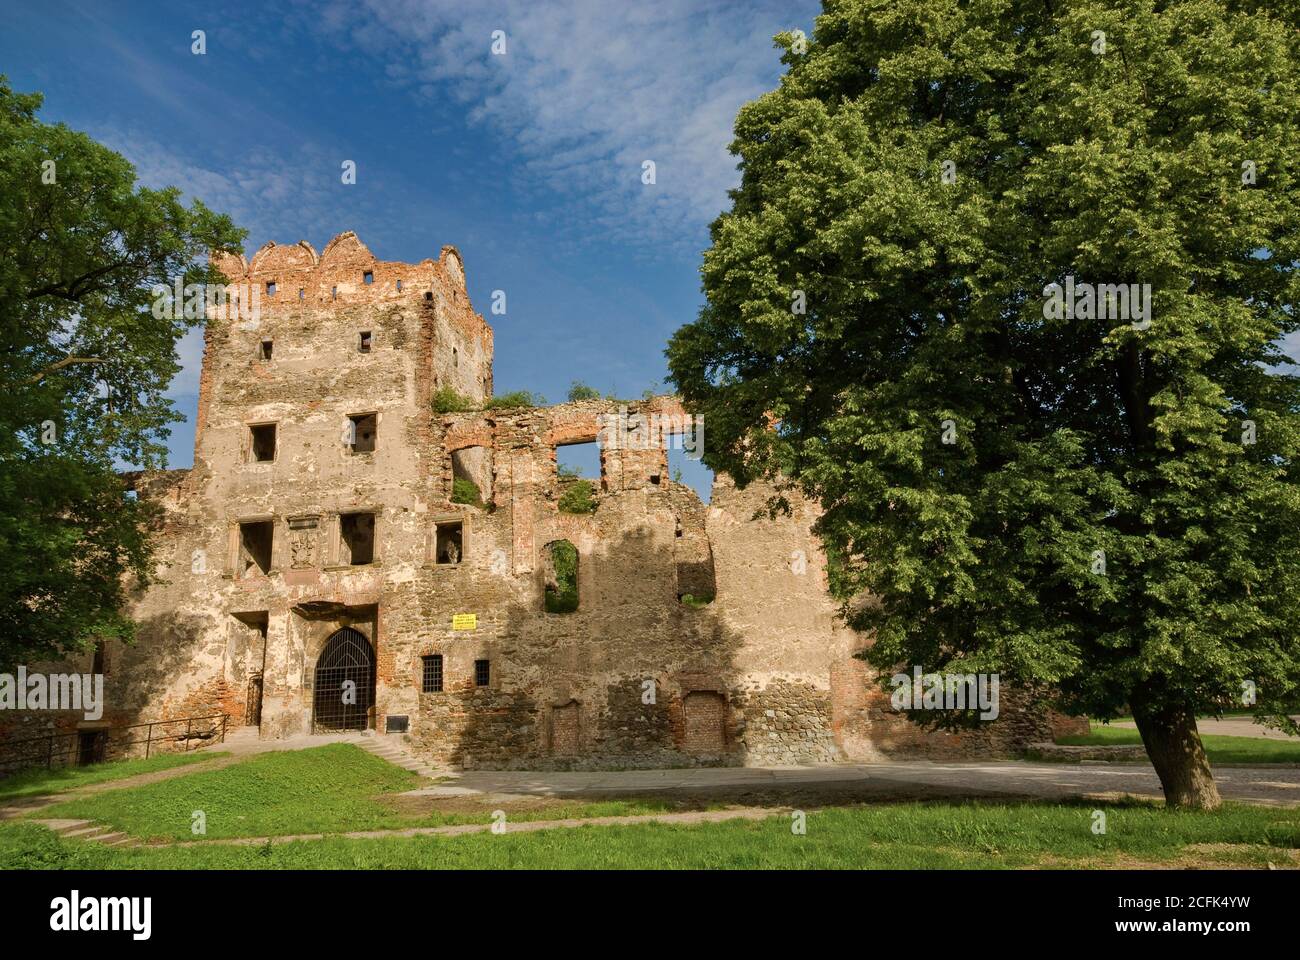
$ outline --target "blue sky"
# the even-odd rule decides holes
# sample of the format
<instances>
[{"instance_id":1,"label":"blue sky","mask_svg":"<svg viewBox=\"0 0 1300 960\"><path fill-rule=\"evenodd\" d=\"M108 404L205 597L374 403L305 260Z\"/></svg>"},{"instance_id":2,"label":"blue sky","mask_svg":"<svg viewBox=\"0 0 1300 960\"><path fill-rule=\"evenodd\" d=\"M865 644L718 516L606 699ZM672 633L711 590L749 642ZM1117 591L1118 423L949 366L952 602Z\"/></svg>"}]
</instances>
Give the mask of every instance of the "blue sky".
<instances>
[{"instance_id":1,"label":"blue sky","mask_svg":"<svg viewBox=\"0 0 1300 960\"><path fill-rule=\"evenodd\" d=\"M663 386L665 341L701 306L698 267L710 224L739 178L727 146L738 106L776 85L782 69L771 36L797 27L809 33L819 5L811 0L698 0L525 2L521 0L379 0L125 3L44 1L6 11L0 66L16 90L45 93L42 119L83 130L127 156L148 186L175 185L247 227L249 254L268 240L324 244L338 232L353 229L381 259L417 262L452 242L465 256L471 299L496 329L496 392L526 389L562 401L573 379L628 398ZM170 389L179 409L190 419L196 402L201 336L193 333L179 346L183 370ZM193 430L188 421L171 437L173 467L192 463ZM685 480L707 494L708 471L676 455ZM507 292L507 315L490 315L491 290ZM343 161L356 161L357 184L339 182ZM191 53L194 30L206 31L206 55ZM490 52L495 30L506 33L505 55ZM655 162L655 185L640 182L645 160Z\"/></svg>"}]
</instances>

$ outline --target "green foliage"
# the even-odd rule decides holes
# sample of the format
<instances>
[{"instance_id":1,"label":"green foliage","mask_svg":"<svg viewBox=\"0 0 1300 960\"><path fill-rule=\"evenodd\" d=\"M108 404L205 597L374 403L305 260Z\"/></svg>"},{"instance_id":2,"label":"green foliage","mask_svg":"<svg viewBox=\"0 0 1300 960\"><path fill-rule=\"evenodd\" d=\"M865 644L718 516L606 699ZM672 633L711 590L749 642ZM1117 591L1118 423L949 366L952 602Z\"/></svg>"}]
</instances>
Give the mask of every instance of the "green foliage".
<instances>
[{"instance_id":1,"label":"green foliage","mask_svg":"<svg viewBox=\"0 0 1300 960\"><path fill-rule=\"evenodd\" d=\"M557 507L560 512L575 514L582 514L593 513L596 509L597 505L593 496L594 488L590 480L582 479L573 479L568 482L559 499Z\"/></svg>"},{"instance_id":2,"label":"green foliage","mask_svg":"<svg viewBox=\"0 0 1300 960\"><path fill-rule=\"evenodd\" d=\"M205 761L229 755L223 752L201 752L156 754L148 758L116 760L82 766L22 769L0 780L0 798L8 798L49 794Z\"/></svg>"},{"instance_id":3,"label":"green foliage","mask_svg":"<svg viewBox=\"0 0 1300 960\"><path fill-rule=\"evenodd\" d=\"M460 477L454 477L451 502L455 503L472 505L482 507L483 505L480 488L471 479Z\"/></svg>"},{"instance_id":4,"label":"green foliage","mask_svg":"<svg viewBox=\"0 0 1300 960\"><path fill-rule=\"evenodd\" d=\"M710 604L714 601L715 596L711 594L702 594L697 596L692 594L683 594L680 598L680 602L684 605L696 608L700 608Z\"/></svg>"},{"instance_id":5,"label":"green foliage","mask_svg":"<svg viewBox=\"0 0 1300 960\"><path fill-rule=\"evenodd\" d=\"M1286 764L1300 764L1300 740L1243 736L1204 734L1202 738L1206 752L1212 762L1253 765L1279 763ZM1064 745L1095 746L1138 746L1142 742L1137 729L1108 726L1095 726L1090 734L1083 736L1068 736L1058 738L1057 742Z\"/></svg>"},{"instance_id":6,"label":"green foliage","mask_svg":"<svg viewBox=\"0 0 1300 960\"><path fill-rule=\"evenodd\" d=\"M344 829L343 823L355 829L396 825L391 809L374 801L375 795L411 789L419 782L416 776L350 744L333 744L314 749L261 754L223 769L164 780L136 788L109 791L47 807L63 815L106 823L135 836L192 840L191 815L194 810L205 811L207 837L267 836Z\"/></svg>"},{"instance_id":7,"label":"green foliage","mask_svg":"<svg viewBox=\"0 0 1300 960\"><path fill-rule=\"evenodd\" d=\"M1300 813L1292 809L1237 804L1216 813L1168 813L1145 804L1091 802L1081 804L924 802L833 807L808 813L808 835L791 840L789 816L778 813L759 822L741 819L690 826L656 823L453 836L397 836L368 839L329 838L263 846L201 844L125 847L61 838L48 829L24 822L0 822L0 868L7 869L622 869L653 867L659 869L904 869L937 868L975 869L1124 867L1135 862L1212 867L1281 865L1289 863L1300 840ZM580 818L609 813L656 813L643 800L624 812L612 801L571 812ZM1100 835L1079 827L1098 806L1106 811L1108 831ZM525 818L511 810L510 821ZM557 820L565 811L546 814Z\"/></svg>"},{"instance_id":8,"label":"green foliage","mask_svg":"<svg viewBox=\"0 0 1300 960\"><path fill-rule=\"evenodd\" d=\"M706 462L744 482L783 473L825 508L817 529L829 553L832 588L856 627L876 632L868 658L885 672L903 662L931 670L1000 671L1004 683L1056 685L1064 708L1108 719L1133 702L1149 715L1241 701L1244 682L1254 682L1260 712L1281 719L1300 705L1300 390L1276 344L1300 330L1300 30L1295 7L1207 0L1050 4L1012 0L828 0L805 54L787 50L781 86L740 110L733 145L744 172L731 209L716 220L702 270L707 302L698 319L675 333L668 352L671 375L686 405L707 418L712 439ZM1045 316L1044 289L1069 277L1095 284L1151 284L1153 323ZM1107 52L1094 54L1092 30L1106 30ZM1256 424L1257 443L1243 443L1245 420ZM1247 160L1259 171L1256 184L1242 183ZM955 163L956 182L944 182L944 161ZM869 592L880 604L846 604Z\"/></svg>"},{"instance_id":9,"label":"green foliage","mask_svg":"<svg viewBox=\"0 0 1300 960\"><path fill-rule=\"evenodd\" d=\"M283 836L304 833L490 823L494 803L478 811L456 804L451 810L398 806L392 796L415 786L419 778L350 744L334 744L300 751L284 751L244 758L232 765L134 787L126 787L66 801L56 808L75 811L139 838L188 840L256 836ZM537 804L531 801L517 809L507 808L510 821L520 821L664 812L670 805L660 798L629 798L580 803ZM195 837L192 832L192 809L205 810L207 834ZM185 755L200 761L226 755L205 753ZM187 807L186 796L202 799L202 807ZM283 798L278 802L269 798L276 792Z\"/></svg>"},{"instance_id":10,"label":"green foliage","mask_svg":"<svg viewBox=\"0 0 1300 960\"><path fill-rule=\"evenodd\" d=\"M549 545L550 557L554 575L554 584L548 583L544 594L545 611L552 613L566 613L576 611L579 601L577 580L578 556L576 548L566 539Z\"/></svg>"},{"instance_id":11,"label":"green foliage","mask_svg":"<svg viewBox=\"0 0 1300 960\"><path fill-rule=\"evenodd\" d=\"M473 410L475 405L471 399L450 387L442 387L433 394L431 401L431 406L434 413L440 414L462 412Z\"/></svg>"},{"instance_id":12,"label":"green foliage","mask_svg":"<svg viewBox=\"0 0 1300 960\"><path fill-rule=\"evenodd\" d=\"M127 497L115 469L124 463L147 469L165 467L168 425L181 419L164 393L178 369L175 344L201 317L155 318L153 285L224 283L226 279L205 261L208 250L237 250L245 233L197 201L185 207L176 188L153 190L135 186L135 171L124 158L76 131L36 119L41 96L17 94L0 79L0 394L0 664L57 657L88 649L99 637L133 638L133 623L122 613L128 589L150 583L154 567L150 527L158 512L146 502Z\"/></svg>"},{"instance_id":13,"label":"green foliage","mask_svg":"<svg viewBox=\"0 0 1300 960\"><path fill-rule=\"evenodd\" d=\"M600 398L600 392L580 381L574 379L568 392L568 401L573 402Z\"/></svg>"},{"instance_id":14,"label":"green foliage","mask_svg":"<svg viewBox=\"0 0 1300 960\"><path fill-rule=\"evenodd\" d=\"M500 409L522 407L543 407L548 403L542 395L520 390L491 398L484 403L484 409Z\"/></svg>"}]
</instances>

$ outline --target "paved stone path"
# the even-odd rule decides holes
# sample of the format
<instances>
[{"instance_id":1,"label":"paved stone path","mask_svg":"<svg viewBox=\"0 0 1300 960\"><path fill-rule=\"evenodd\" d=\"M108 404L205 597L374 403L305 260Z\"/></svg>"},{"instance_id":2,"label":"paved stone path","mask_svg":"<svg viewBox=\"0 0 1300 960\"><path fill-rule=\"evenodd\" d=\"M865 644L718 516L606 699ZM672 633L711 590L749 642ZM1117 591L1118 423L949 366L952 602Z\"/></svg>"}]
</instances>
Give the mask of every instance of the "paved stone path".
<instances>
[{"instance_id":1,"label":"paved stone path","mask_svg":"<svg viewBox=\"0 0 1300 960\"><path fill-rule=\"evenodd\" d=\"M788 815L789 811L770 807L743 807L724 810L596 817L581 819L538 820L513 822L506 819L503 833L535 832L542 830L576 828L586 826L623 826L648 823L689 825L737 820L759 820L781 815ZM201 846L220 845L249 846L338 838L355 839L376 839L423 836L453 836L491 832L492 823L481 823L338 833L249 838L226 838L210 840L154 843L147 846Z\"/></svg>"},{"instance_id":2,"label":"paved stone path","mask_svg":"<svg viewBox=\"0 0 1300 960\"><path fill-rule=\"evenodd\" d=\"M777 795L783 790L856 787L869 799L869 795L933 797L1027 797L1058 800L1091 795L1133 794L1158 798L1162 795L1155 771L1147 763L1070 764L1005 761L948 763L919 761L780 768L698 768L674 770L595 772L551 772L471 771L445 774L446 781L412 791L406 795L435 797L481 795L497 797L603 795L655 793L694 794L721 790L754 791ZM1280 806L1300 806L1300 768L1290 766L1216 767L1214 776L1225 799Z\"/></svg>"}]
</instances>

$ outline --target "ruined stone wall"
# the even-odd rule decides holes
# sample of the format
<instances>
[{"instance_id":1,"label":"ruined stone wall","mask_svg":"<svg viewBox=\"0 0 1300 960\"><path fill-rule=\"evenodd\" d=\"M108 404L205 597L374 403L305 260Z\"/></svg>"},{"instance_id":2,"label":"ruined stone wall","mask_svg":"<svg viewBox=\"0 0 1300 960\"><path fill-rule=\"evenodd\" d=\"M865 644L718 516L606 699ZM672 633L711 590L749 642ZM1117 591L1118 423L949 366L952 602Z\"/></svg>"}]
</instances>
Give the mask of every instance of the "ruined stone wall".
<instances>
[{"instance_id":1,"label":"ruined stone wall","mask_svg":"<svg viewBox=\"0 0 1300 960\"><path fill-rule=\"evenodd\" d=\"M719 475L708 504L669 476L664 440L639 433L650 415L681 416L672 396L624 404L594 400L549 407L435 414L429 399L444 386L481 401L491 395L492 331L469 304L460 257L452 247L416 265L381 262L350 232L334 239L319 256L305 242L217 260L232 282L260 295L258 316L216 310L207 324L194 469L134 479L140 494L162 503L158 582L136 593L137 645L108 644L106 724L224 712L237 724L257 719L263 738L311 731L326 688L316 683L317 660L342 627L359 632L375 659L374 698L364 722L380 732L404 724L410 744L433 761L470 767L577 768L816 763L900 756L979 756L1003 753L1049 734L1053 719L1029 702L971 735L928 734L892 711L858 657L868 640L845 627L828 595L825 560L813 531L816 507L787 490L789 513L767 515L773 488L757 483L742 491ZM562 513L556 447L602 437L593 513ZM551 546L563 540L578 551L578 608L561 614L545 609ZM373 558L361 564L349 534L359 514L373 515ZM474 480L483 503L452 503L457 475ZM600 427L611 414L640 425L612 444ZM424 689L425 658L441 657L441 690ZM269 531L269 568L252 563L260 530ZM31 723L77 727L76 718L45 715ZM366 449L353 418L362 418L375 443ZM275 425L272 456L256 431Z\"/></svg>"}]
</instances>

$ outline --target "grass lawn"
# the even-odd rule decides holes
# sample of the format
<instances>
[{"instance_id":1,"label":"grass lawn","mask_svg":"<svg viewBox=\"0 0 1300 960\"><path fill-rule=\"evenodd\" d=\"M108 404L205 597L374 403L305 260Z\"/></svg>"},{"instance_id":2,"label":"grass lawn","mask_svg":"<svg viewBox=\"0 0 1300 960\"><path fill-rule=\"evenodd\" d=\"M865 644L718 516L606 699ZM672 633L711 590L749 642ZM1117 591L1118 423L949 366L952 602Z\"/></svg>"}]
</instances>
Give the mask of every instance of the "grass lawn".
<instances>
[{"instance_id":1,"label":"grass lawn","mask_svg":"<svg viewBox=\"0 0 1300 960\"><path fill-rule=\"evenodd\" d=\"M76 818L105 823L138 838L184 840L290 835L491 822L492 805L472 804L451 812L403 802L394 795L418 787L421 778L351 744L334 744L305 750L263 753L228 767L132 788L109 791L44 808L32 815L41 818ZM510 810L509 820L554 819L656 812L670 808L667 802L614 800L595 803L549 805L533 810ZM197 837L191 832L195 810L204 812L206 835Z\"/></svg>"},{"instance_id":2,"label":"grass lawn","mask_svg":"<svg viewBox=\"0 0 1300 960\"><path fill-rule=\"evenodd\" d=\"M491 822L493 807L505 807L508 824L537 819L582 819L719 806L712 798L629 797L591 802L536 798L517 800L399 796L419 783L418 777L348 743L310 749L260 754L222 768L76 798L31 815L39 818L68 817L95 820L159 845L124 849L61 836L23 820L0 822L0 869L189 869L728 868L957 868L1189 866L1300 866L1300 810L1230 804L1215 813L1169 813L1155 805L1135 801L1116 803L895 802L825 806L806 804L807 834L794 835L787 811L776 806L770 819L685 825L648 823L496 834L351 839L329 835L348 831ZM324 833L326 838L242 847L203 842L223 838L296 835ZM205 812L207 833L197 837L190 831L194 811ZM1106 833L1092 833L1094 809L1106 810ZM167 841L200 841L194 846L168 846Z\"/></svg>"},{"instance_id":3,"label":"grass lawn","mask_svg":"<svg viewBox=\"0 0 1300 960\"><path fill-rule=\"evenodd\" d=\"M1277 763L1300 763L1300 740L1284 740L1216 735L1201 735L1210 763L1264 764ZM1058 738L1057 743L1064 745L1141 745L1141 739L1136 729L1096 725L1089 735Z\"/></svg>"},{"instance_id":4,"label":"grass lawn","mask_svg":"<svg viewBox=\"0 0 1300 960\"><path fill-rule=\"evenodd\" d=\"M112 761L86 766L61 767L52 769L26 769L0 780L0 799L5 799L46 794L114 780L228 756L227 752L199 752L155 755L147 759L142 758Z\"/></svg>"},{"instance_id":5,"label":"grass lawn","mask_svg":"<svg viewBox=\"0 0 1300 960\"><path fill-rule=\"evenodd\" d=\"M1192 866L1300 865L1300 810L1229 804L1216 813L1169 813L1157 807L1137 803L1105 805L1107 832L1092 833L1094 804L907 803L843 807L807 812L806 835L794 835L789 817L781 813L760 822L735 821L694 826L661 825L593 826L513 834L352 840L336 838L252 847L227 846L111 848L80 840L63 840L34 824L0 823L0 869L200 868L205 869L366 868L370 869L587 868L958 868Z\"/></svg>"}]
</instances>

